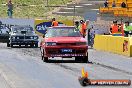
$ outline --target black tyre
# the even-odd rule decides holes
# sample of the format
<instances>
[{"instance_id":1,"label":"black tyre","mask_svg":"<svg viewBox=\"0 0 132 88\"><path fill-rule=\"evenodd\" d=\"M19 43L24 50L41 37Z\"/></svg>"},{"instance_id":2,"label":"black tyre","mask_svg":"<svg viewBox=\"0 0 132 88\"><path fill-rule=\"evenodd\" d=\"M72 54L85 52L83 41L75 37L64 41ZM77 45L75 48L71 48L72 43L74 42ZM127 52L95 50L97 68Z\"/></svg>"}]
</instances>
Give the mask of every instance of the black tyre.
<instances>
[{"instance_id":1,"label":"black tyre","mask_svg":"<svg viewBox=\"0 0 132 88\"><path fill-rule=\"evenodd\" d=\"M77 56L76 58L75 56L75 61L77 62L81 62L82 61L82 57L81 56Z\"/></svg>"},{"instance_id":2,"label":"black tyre","mask_svg":"<svg viewBox=\"0 0 132 88\"><path fill-rule=\"evenodd\" d=\"M36 49L38 47L38 43L36 43L35 45Z\"/></svg>"},{"instance_id":3,"label":"black tyre","mask_svg":"<svg viewBox=\"0 0 132 88\"><path fill-rule=\"evenodd\" d=\"M8 41L7 43L7 47L10 47L10 45Z\"/></svg>"},{"instance_id":4,"label":"black tyre","mask_svg":"<svg viewBox=\"0 0 132 88\"><path fill-rule=\"evenodd\" d=\"M84 87L91 84L91 82L88 78L84 78L84 80L82 82L82 86L84 86Z\"/></svg>"},{"instance_id":5,"label":"black tyre","mask_svg":"<svg viewBox=\"0 0 132 88\"><path fill-rule=\"evenodd\" d=\"M84 77L80 77L82 78L79 78L79 82L83 87L87 86L91 84L91 82L88 78Z\"/></svg>"},{"instance_id":6,"label":"black tyre","mask_svg":"<svg viewBox=\"0 0 132 88\"><path fill-rule=\"evenodd\" d=\"M44 57L43 61L46 62L48 62L48 57Z\"/></svg>"},{"instance_id":7,"label":"black tyre","mask_svg":"<svg viewBox=\"0 0 132 88\"><path fill-rule=\"evenodd\" d=\"M34 47L34 44L30 44L30 47Z\"/></svg>"},{"instance_id":8,"label":"black tyre","mask_svg":"<svg viewBox=\"0 0 132 88\"><path fill-rule=\"evenodd\" d=\"M87 63L88 61L88 56L84 56L82 60L83 60L83 63Z\"/></svg>"},{"instance_id":9,"label":"black tyre","mask_svg":"<svg viewBox=\"0 0 132 88\"><path fill-rule=\"evenodd\" d=\"M82 58L83 63L87 63L88 61L88 52L87 55L83 57L83 60Z\"/></svg>"},{"instance_id":10,"label":"black tyre","mask_svg":"<svg viewBox=\"0 0 132 88\"><path fill-rule=\"evenodd\" d=\"M11 47L13 47L13 44L10 44Z\"/></svg>"}]
</instances>

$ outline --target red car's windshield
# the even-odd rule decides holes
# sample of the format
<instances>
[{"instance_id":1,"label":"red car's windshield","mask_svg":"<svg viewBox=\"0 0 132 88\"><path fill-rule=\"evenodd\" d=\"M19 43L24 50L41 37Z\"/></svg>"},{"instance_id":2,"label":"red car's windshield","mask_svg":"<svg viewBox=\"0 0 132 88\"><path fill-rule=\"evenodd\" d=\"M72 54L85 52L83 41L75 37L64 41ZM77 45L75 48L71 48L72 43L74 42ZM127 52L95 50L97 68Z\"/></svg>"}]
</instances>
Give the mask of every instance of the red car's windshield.
<instances>
[{"instance_id":1,"label":"red car's windshield","mask_svg":"<svg viewBox=\"0 0 132 88\"><path fill-rule=\"evenodd\" d=\"M82 36L80 32L78 31L76 31L72 28L68 28L60 29L62 28L54 29L56 28L52 29L48 29L46 34L45 37L81 37Z\"/></svg>"}]
</instances>

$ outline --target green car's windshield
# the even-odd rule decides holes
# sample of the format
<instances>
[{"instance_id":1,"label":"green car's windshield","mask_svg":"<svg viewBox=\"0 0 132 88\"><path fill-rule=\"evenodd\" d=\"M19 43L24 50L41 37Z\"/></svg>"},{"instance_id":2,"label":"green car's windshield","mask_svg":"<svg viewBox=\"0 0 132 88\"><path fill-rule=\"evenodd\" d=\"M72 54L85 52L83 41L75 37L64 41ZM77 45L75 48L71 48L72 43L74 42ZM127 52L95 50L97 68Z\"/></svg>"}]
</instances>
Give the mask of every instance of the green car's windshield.
<instances>
[{"instance_id":1,"label":"green car's windshield","mask_svg":"<svg viewBox=\"0 0 132 88\"><path fill-rule=\"evenodd\" d=\"M81 33L78 31L76 31L72 28L60 28L56 29L54 28L52 29L48 29L46 34L45 37L81 37Z\"/></svg>"},{"instance_id":2,"label":"green car's windshield","mask_svg":"<svg viewBox=\"0 0 132 88\"><path fill-rule=\"evenodd\" d=\"M0 34L8 34L10 30L8 29L10 28L4 27L0 27Z\"/></svg>"},{"instance_id":3,"label":"green car's windshield","mask_svg":"<svg viewBox=\"0 0 132 88\"><path fill-rule=\"evenodd\" d=\"M15 33L25 33L23 32L28 33L33 33L34 32L32 27L22 27L18 26L13 28L12 27L12 31Z\"/></svg>"}]
</instances>

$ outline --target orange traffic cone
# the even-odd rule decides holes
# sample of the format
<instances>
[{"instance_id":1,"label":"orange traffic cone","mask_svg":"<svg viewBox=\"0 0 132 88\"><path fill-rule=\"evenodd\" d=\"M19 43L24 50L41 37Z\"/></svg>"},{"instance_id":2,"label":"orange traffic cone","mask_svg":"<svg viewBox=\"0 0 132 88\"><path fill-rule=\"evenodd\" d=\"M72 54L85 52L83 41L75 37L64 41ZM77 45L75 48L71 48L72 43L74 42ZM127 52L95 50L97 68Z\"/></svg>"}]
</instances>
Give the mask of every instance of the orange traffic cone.
<instances>
[{"instance_id":1,"label":"orange traffic cone","mask_svg":"<svg viewBox=\"0 0 132 88\"><path fill-rule=\"evenodd\" d=\"M84 77L88 78L88 72L85 72L84 70L84 66L82 69L82 77Z\"/></svg>"}]
</instances>

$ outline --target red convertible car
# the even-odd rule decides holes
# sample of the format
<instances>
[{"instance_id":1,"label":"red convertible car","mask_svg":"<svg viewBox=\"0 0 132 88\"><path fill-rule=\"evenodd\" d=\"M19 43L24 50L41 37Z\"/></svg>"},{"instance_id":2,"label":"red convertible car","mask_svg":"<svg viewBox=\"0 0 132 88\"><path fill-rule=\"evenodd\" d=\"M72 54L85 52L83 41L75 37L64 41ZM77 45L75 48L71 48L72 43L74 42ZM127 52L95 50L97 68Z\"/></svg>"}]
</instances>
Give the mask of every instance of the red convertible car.
<instances>
[{"instance_id":1,"label":"red convertible car","mask_svg":"<svg viewBox=\"0 0 132 88\"><path fill-rule=\"evenodd\" d=\"M51 27L47 28L47 32L44 36L43 39L40 44L40 47L42 59L44 62L48 62L48 61L50 57L54 58L55 57L70 58L75 57L75 61L86 62L88 62L88 47L86 39L82 37L81 33L78 31L76 31L75 27L71 26L59 26L61 27L57 26L59 27Z\"/></svg>"}]
</instances>

